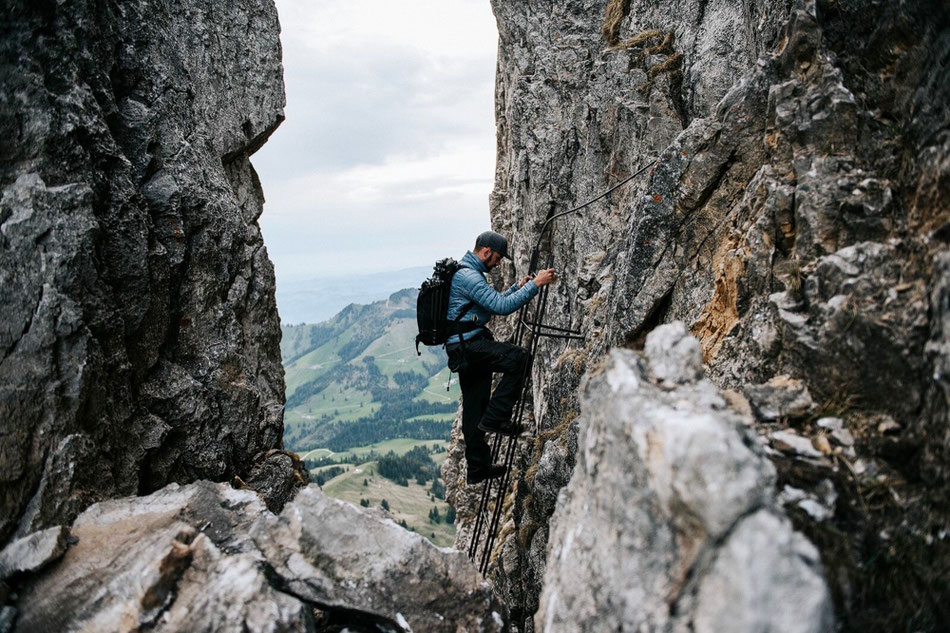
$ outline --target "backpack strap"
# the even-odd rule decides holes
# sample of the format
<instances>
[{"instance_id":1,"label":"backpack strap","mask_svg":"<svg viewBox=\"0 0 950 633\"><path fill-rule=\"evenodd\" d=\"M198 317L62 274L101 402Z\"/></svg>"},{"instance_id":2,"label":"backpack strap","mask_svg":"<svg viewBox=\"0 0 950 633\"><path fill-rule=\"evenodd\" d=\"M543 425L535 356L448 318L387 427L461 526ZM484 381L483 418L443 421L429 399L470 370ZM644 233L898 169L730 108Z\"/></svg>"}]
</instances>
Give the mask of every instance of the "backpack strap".
<instances>
[{"instance_id":1,"label":"backpack strap","mask_svg":"<svg viewBox=\"0 0 950 633\"><path fill-rule=\"evenodd\" d=\"M460 323L461 318L474 306L474 302L468 302L462 309L457 317L449 324L448 331L448 336L459 335L469 332L482 326L476 322L472 322ZM421 356L419 349L419 345L421 341L421 333L415 337L415 345L417 356ZM463 340L460 335L460 341Z\"/></svg>"},{"instance_id":2,"label":"backpack strap","mask_svg":"<svg viewBox=\"0 0 950 633\"><path fill-rule=\"evenodd\" d=\"M457 316L452 322L449 328L449 335L460 335L481 327L476 321L461 323L462 318L475 304L473 300L464 305ZM463 340L460 336L460 341Z\"/></svg>"},{"instance_id":3,"label":"backpack strap","mask_svg":"<svg viewBox=\"0 0 950 633\"><path fill-rule=\"evenodd\" d=\"M468 301L461 309L449 328L449 336L455 335L459 335L459 340L461 345L464 340L461 334L469 332L482 326L477 324L477 321L461 323L462 317L475 305L475 301ZM466 268L472 269L464 264L459 264L459 270Z\"/></svg>"},{"instance_id":4,"label":"backpack strap","mask_svg":"<svg viewBox=\"0 0 950 633\"><path fill-rule=\"evenodd\" d=\"M464 340L463 334L482 327L477 321L469 322L464 324L460 323L460 319L475 305L475 301L470 301L461 309L459 314L454 321L454 329L452 334L458 334L459 340L459 344L463 357L465 353ZM467 268L474 270L462 263L459 268Z\"/></svg>"},{"instance_id":5,"label":"backpack strap","mask_svg":"<svg viewBox=\"0 0 950 633\"><path fill-rule=\"evenodd\" d=\"M475 305L474 301L470 301L461 309L459 314L453 322L453 334L458 334L459 338L459 345L463 358L465 354L465 346L463 334L477 329L482 326L476 321L460 323L460 319ZM450 367L450 374L455 372ZM449 383L447 383L447 391L449 391Z\"/></svg>"}]
</instances>

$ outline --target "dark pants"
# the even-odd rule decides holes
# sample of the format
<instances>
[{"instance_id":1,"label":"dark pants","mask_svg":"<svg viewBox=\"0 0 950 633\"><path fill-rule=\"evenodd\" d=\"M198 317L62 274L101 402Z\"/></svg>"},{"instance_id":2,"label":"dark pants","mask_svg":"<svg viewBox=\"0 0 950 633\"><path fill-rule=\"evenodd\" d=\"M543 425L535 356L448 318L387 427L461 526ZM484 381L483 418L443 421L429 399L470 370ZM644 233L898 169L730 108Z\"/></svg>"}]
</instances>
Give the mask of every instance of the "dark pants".
<instances>
[{"instance_id":1,"label":"dark pants","mask_svg":"<svg viewBox=\"0 0 950 633\"><path fill-rule=\"evenodd\" d=\"M449 367L458 372L462 396L462 429L466 447L466 457L469 472L477 472L491 465L490 449L485 439L485 433L477 428L480 422L493 427L504 426L510 422L512 411L522 389L524 371L528 358L526 349L510 343L498 342L487 332L467 342L462 346L456 346L448 350ZM503 372L501 382L491 394L492 372Z\"/></svg>"}]
</instances>

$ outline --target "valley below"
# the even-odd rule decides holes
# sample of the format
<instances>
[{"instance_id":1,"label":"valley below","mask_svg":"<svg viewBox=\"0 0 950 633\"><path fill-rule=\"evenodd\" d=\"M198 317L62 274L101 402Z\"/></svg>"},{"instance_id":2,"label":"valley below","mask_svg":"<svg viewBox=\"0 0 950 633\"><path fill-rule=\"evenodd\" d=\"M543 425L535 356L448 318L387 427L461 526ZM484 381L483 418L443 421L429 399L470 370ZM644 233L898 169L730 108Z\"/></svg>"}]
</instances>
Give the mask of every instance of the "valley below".
<instances>
[{"instance_id":1,"label":"valley below","mask_svg":"<svg viewBox=\"0 0 950 633\"><path fill-rule=\"evenodd\" d=\"M366 305L350 304L332 318L318 324L283 325L281 350L285 371L287 403L285 413L284 447L300 455L313 479L330 496L363 507L377 508L403 527L419 533L438 546L451 546L455 540L454 509L445 500L444 485L439 477L459 399L458 378L447 370L442 349L420 347L418 356L413 342L416 333L415 288L395 292L387 299ZM388 459L406 477L380 473L380 460Z\"/></svg>"}]
</instances>

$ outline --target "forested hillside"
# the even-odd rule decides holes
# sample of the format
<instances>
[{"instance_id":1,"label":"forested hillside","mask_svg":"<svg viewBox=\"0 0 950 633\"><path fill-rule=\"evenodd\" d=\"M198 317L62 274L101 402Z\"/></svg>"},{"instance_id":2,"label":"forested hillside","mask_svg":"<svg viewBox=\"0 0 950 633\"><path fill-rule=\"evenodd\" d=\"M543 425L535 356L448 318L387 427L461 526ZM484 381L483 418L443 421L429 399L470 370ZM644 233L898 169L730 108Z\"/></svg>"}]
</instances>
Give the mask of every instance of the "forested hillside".
<instances>
[{"instance_id":1,"label":"forested hillside","mask_svg":"<svg viewBox=\"0 0 950 633\"><path fill-rule=\"evenodd\" d=\"M420 439L446 439L457 408L458 386L449 374L443 349L421 347L422 356L417 356L414 343L416 331L415 303L418 290L406 289L392 294L388 299L367 305L352 304L324 323L283 326L281 348L287 383L284 443L288 450L302 452L324 447L336 451L401 437Z\"/></svg>"}]
</instances>

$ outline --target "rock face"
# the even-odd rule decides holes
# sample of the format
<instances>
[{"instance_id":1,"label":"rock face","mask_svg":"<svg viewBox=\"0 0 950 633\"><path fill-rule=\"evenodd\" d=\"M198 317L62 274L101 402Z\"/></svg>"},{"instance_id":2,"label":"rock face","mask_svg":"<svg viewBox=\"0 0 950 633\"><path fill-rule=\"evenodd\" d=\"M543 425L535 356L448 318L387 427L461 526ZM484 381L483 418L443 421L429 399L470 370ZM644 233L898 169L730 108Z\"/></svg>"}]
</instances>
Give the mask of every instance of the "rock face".
<instances>
[{"instance_id":1,"label":"rock face","mask_svg":"<svg viewBox=\"0 0 950 633\"><path fill-rule=\"evenodd\" d=\"M576 215L557 220L542 241L542 264L556 266L560 279L549 295L548 324L582 329L585 342L542 340L533 368L531 413L542 429L533 442L523 438L490 574L522 632L544 623L539 606L549 557L549 519L578 458L579 380L611 346L643 347L646 335L659 325L679 320L699 341L705 373L735 405L755 414L755 430L775 467L780 500L796 528L817 545L842 631L940 630L949 617L946 570L950 565L950 501L945 484L950 468L947 368L947 245L950 241L950 87L950 13L944 3L810 2L575 0L557 3L493 0L500 33L496 104L499 157L491 203L493 228L511 236L515 266L499 276L502 285L523 274L542 223L550 216L594 197L657 156L650 172ZM463 466L447 462L448 493L458 510L460 548L467 547L477 495L462 483ZM659 363L654 376L673 388L685 377L668 374ZM816 422L824 417L842 420L837 437ZM512 320L495 335L512 333Z\"/></svg>"},{"instance_id":2,"label":"rock face","mask_svg":"<svg viewBox=\"0 0 950 633\"><path fill-rule=\"evenodd\" d=\"M204 0L170 4L145 0L116 3L88 0L74 3L5 1L0 48L3 52L0 115L0 433L0 540L70 521L91 502L107 497L151 492L169 482L246 475L256 453L281 446L283 390L273 273L257 223L264 197L248 158L281 122L284 99L276 9L271 0L248 0L225 5Z\"/></svg>"},{"instance_id":3,"label":"rock face","mask_svg":"<svg viewBox=\"0 0 950 633\"><path fill-rule=\"evenodd\" d=\"M823 577L817 549L794 529L774 500L775 471L750 433L753 418L731 411L715 386L694 374L702 362L698 342L678 323L659 327L647 337L648 362L629 350L613 351L606 368L592 376L582 390L577 465L552 517L547 566L535 628L546 631L661 631L734 632L779 631L814 632L834 630L830 595ZM693 347L692 358L668 353L671 349ZM666 379L672 372L681 378L671 387Z\"/></svg>"},{"instance_id":4,"label":"rock face","mask_svg":"<svg viewBox=\"0 0 950 633\"><path fill-rule=\"evenodd\" d=\"M5 581L17 574L27 574L35 572L51 562L57 559L66 551L68 538L68 529L62 526L58 526L46 529L18 539L8 544L0 554L0 581Z\"/></svg>"},{"instance_id":5,"label":"rock face","mask_svg":"<svg viewBox=\"0 0 950 633\"><path fill-rule=\"evenodd\" d=\"M505 614L484 581L461 553L434 547L420 536L408 533L391 520L373 516L346 503L325 497L314 485L305 489L276 516L252 493L204 481L182 487L174 484L148 496L96 503L77 518L70 531L77 542L53 569L22 587L16 631L233 631L267 632L333 630L404 632L503 631Z\"/></svg>"}]
</instances>

